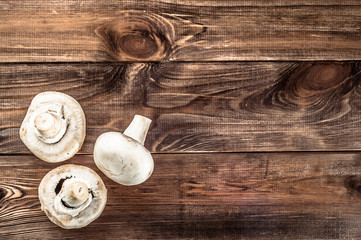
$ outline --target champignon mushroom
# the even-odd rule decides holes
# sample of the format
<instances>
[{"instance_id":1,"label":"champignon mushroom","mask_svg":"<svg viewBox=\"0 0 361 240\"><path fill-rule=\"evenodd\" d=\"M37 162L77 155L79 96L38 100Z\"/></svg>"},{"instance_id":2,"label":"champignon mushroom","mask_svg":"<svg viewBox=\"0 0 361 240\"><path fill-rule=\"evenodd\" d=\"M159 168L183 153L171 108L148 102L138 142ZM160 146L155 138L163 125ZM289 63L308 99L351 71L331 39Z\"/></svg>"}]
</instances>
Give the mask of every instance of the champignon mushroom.
<instances>
[{"instance_id":1,"label":"champignon mushroom","mask_svg":"<svg viewBox=\"0 0 361 240\"><path fill-rule=\"evenodd\" d=\"M101 178L93 170L88 167L70 164L68 164L56 168L47 173L40 183L38 191L42 210L46 213L47 217L54 223L63 228L67 229L80 228L87 225L100 216L106 204L107 196L107 190Z\"/></svg>"},{"instance_id":2,"label":"champignon mushroom","mask_svg":"<svg viewBox=\"0 0 361 240\"><path fill-rule=\"evenodd\" d=\"M147 180L152 174L154 166L153 159L149 151L143 146L151 121L150 119L139 115L135 115L133 120L123 134L119 132L107 132L100 135L96 141L94 148L94 155L93 155L95 163L100 170L108 177L117 183L128 186L140 184Z\"/></svg>"},{"instance_id":3,"label":"champignon mushroom","mask_svg":"<svg viewBox=\"0 0 361 240\"><path fill-rule=\"evenodd\" d=\"M51 162L52 163L64 161L72 157L81 147L84 141L86 126L85 115L80 105L75 99L68 95L60 92L49 91L41 93L35 96L32 101L20 128L20 137L28 149L39 158L47 162Z\"/></svg>"}]
</instances>

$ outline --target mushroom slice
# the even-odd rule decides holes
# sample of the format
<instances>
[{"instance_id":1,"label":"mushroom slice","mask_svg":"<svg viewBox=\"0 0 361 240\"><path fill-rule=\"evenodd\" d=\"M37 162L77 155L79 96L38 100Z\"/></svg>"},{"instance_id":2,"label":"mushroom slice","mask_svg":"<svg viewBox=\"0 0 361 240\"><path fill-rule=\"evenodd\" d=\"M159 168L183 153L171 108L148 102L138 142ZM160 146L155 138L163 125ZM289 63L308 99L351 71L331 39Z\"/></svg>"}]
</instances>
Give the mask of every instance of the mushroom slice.
<instances>
[{"instance_id":1,"label":"mushroom slice","mask_svg":"<svg viewBox=\"0 0 361 240\"><path fill-rule=\"evenodd\" d=\"M43 210L51 221L61 227L67 229L80 228L87 225L100 216L106 204L107 196L107 190L101 178L93 170L88 167L70 164L68 164L56 168L47 173L42 180L39 186L39 198L42 210Z\"/></svg>"},{"instance_id":2,"label":"mushroom slice","mask_svg":"<svg viewBox=\"0 0 361 240\"><path fill-rule=\"evenodd\" d=\"M135 115L133 120L124 133L116 132L107 132L100 135L96 141L94 148L94 161L97 166L107 177L120 184L128 186L140 184L147 180L151 175L153 171L154 165L153 159L150 152L143 146L151 121L150 119L139 115Z\"/></svg>"},{"instance_id":3,"label":"mushroom slice","mask_svg":"<svg viewBox=\"0 0 361 240\"><path fill-rule=\"evenodd\" d=\"M51 91L52 92L44 92L37 95L33 98L26 115L22 123L20 130L20 138L31 152L44 161L54 163L64 161L72 157L81 147L84 141L86 128L86 122L84 113L79 103L73 98L63 93Z\"/></svg>"}]
</instances>

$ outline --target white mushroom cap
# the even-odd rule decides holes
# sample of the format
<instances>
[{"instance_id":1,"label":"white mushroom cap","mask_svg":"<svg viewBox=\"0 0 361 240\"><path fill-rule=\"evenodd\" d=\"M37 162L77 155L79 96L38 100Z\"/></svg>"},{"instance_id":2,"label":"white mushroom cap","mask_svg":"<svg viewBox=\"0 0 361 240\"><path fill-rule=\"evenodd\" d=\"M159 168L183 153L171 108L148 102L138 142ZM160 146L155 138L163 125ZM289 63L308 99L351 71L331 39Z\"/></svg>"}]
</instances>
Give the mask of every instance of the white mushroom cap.
<instances>
[{"instance_id":1,"label":"white mushroom cap","mask_svg":"<svg viewBox=\"0 0 361 240\"><path fill-rule=\"evenodd\" d=\"M54 163L64 161L70 158L79 151L84 141L86 128L86 122L84 113L80 105L75 99L64 93L51 91L41 93L35 96L32 101L20 128L20 138L32 153L44 161Z\"/></svg>"},{"instance_id":2,"label":"white mushroom cap","mask_svg":"<svg viewBox=\"0 0 361 240\"><path fill-rule=\"evenodd\" d=\"M93 170L88 167L70 164L68 164L56 168L47 173L42 180L39 186L39 198L42 210L43 210L51 221L61 227L67 229L80 228L87 225L100 216L106 204L107 198L107 190L101 178Z\"/></svg>"},{"instance_id":3,"label":"white mushroom cap","mask_svg":"<svg viewBox=\"0 0 361 240\"><path fill-rule=\"evenodd\" d=\"M151 154L143 145L151 120L142 116L136 115L130 125L124 133L116 132L107 132L100 135L96 141L94 148L94 155L93 155L95 163L100 170L108 177L117 183L128 186L140 184L147 180L153 172L154 164Z\"/></svg>"}]
</instances>

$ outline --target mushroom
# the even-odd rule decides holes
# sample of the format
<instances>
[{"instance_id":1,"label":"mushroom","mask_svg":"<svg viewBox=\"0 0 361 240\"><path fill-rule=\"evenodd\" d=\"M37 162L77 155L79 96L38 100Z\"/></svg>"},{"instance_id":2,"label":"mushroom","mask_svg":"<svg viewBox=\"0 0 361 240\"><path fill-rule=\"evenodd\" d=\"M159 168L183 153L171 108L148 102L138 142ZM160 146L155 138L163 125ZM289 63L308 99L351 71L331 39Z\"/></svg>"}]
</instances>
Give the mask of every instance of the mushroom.
<instances>
[{"instance_id":1,"label":"mushroom","mask_svg":"<svg viewBox=\"0 0 361 240\"><path fill-rule=\"evenodd\" d=\"M100 170L108 177L117 183L128 186L136 185L142 183L148 179L152 173L154 166L153 159L149 151L143 146L151 121L150 119L139 115L135 115L133 120L123 134L119 132L107 132L100 135L96 141L94 148L94 155L93 155L95 163Z\"/></svg>"},{"instance_id":2,"label":"mushroom","mask_svg":"<svg viewBox=\"0 0 361 240\"><path fill-rule=\"evenodd\" d=\"M20 137L28 149L39 158L47 162L51 162L52 163L64 161L72 157L81 147L84 141L86 126L85 115L80 105L75 99L68 95L60 92L49 91L41 93L35 96L32 101L20 128Z\"/></svg>"},{"instance_id":3,"label":"mushroom","mask_svg":"<svg viewBox=\"0 0 361 240\"><path fill-rule=\"evenodd\" d=\"M52 222L65 229L81 228L87 225L100 216L106 204L107 196L107 190L101 178L91 169L87 167L71 164L67 164L56 168L47 173L42 180L38 189L41 208Z\"/></svg>"}]
</instances>

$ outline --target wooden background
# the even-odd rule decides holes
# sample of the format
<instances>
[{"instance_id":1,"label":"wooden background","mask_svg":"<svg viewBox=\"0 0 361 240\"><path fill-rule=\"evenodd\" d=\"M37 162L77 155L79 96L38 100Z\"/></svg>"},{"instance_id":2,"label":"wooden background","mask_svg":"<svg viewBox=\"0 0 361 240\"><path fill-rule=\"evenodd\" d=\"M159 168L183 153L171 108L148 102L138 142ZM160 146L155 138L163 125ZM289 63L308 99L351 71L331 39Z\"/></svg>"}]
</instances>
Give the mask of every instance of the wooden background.
<instances>
[{"instance_id":1,"label":"wooden background","mask_svg":"<svg viewBox=\"0 0 361 240\"><path fill-rule=\"evenodd\" d=\"M14 0L0 2L0 239L361 239L361 2L357 0L279 0L275 1L249 0L178 0L120 0L82 1ZM87 227L77 230L64 230L50 222L41 210L36 189L45 173L62 164L48 164L34 157L21 142L18 131L31 100L37 93L50 90L64 92L76 98L84 109L87 119L87 136L80 153L66 163L81 164L92 168L102 177L108 189L108 203L102 215ZM151 150L155 163L154 173L148 181L138 186L128 187L118 185L105 177L96 167L91 156L96 137L107 131L123 131L135 114L141 114L153 120L145 145Z\"/></svg>"}]
</instances>

